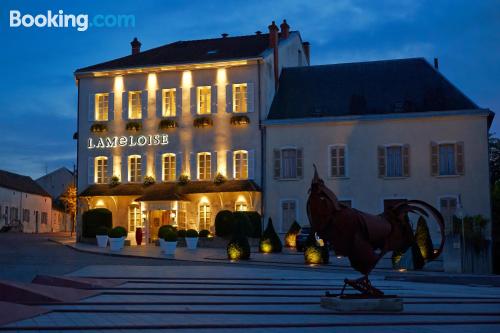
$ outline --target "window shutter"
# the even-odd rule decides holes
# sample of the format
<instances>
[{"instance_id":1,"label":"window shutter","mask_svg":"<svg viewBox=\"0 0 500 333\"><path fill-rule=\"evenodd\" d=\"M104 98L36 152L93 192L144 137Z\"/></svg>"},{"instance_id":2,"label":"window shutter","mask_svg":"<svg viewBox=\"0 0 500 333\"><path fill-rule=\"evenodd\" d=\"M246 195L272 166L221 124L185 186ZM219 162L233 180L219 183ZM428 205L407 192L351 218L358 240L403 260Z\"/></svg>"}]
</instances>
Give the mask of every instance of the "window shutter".
<instances>
[{"instance_id":1,"label":"window shutter","mask_svg":"<svg viewBox=\"0 0 500 333\"><path fill-rule=\"evenodd\" d=\"M107 157L108 157L107 170L107 181L108 183L111 179L113 175L113 171L114 157L112 153L109 153Z\"/></svg>"},{"instance_id":2,"label":"window shutter","mask_svg":"<svg viewBox=\"0 0 500 333\"><path fill-rule=\"evenodd\" d=\"M247 112L254 112L254 84L250 82L251 83L247 83Z\"/></svg>"},{"instance_id":3,"label":"window shutter","mask_svg":"<svg viewBox=\"0 0 500 333\"><path fill-rule=\"evenodd\" d=\"M300 148L296 150L297 156L297 178L303 178L303 150L304 149Z\"/></svg>"},{"instance_id":4,"label":"window shutter","mask_svg":"<svg viewBox=\"0 0 500 333\"><path fill-rule=\"evenodd\" d=\"M176 106L175 115L178 116L182 116L182 88L180 87L178 88L176 88L175 92Z\"/></svg>"},{"instance_id":5,"label":"window shutter","mask_svg":"<svg viewBox=\"0 0 500 333\"><path fill-rule=\"evenodd\" d=\"M110 121L114 120L114 93L112 92L111 91L108 95L108 120Z\"/></svg>"},{"instance_id":6,"label":"window shutter","mask_svg":"<svg viewBox=\"0 0 500 333\"><path fill-rule=\"evenodd\" d=\"M330 157L329 155L331 166L330 171L331 175L329 176L334 177L338 177L338 167L337 162L338 164L338 158L337 153L338 155L338 151L337 147L330 147Z\"/></svg>"},{"instance_id":7,"label":"window shutter","mask_svg":"<svg viewBox=\"0 0 500 333\"><path fill-rule=\"evenodd\" d=\"M404 144L406 145L403 145L403 176L405 177L409 177L410 175L410 148L408 144Z\"/></svg>"},{"instance_id":8,"label":"window shutter","mask_svg":"<svg viewBox=\"0 0 500 333\"><path fill-rule=\"evenodd\" d=\"M161 182L164 180L163 177L163 169L162 152L157 152L155 155L155 174L156 180L157 182Z\"/></svg>"},{"instance_id":9,"label":"window shutter","mask_svg":"<svg viewBox=\"0 0 500 333\"><path fill-rule=\"evenodd\" d=\"M149 118L148 115L148 90L143 90L141 94L141 119L145 119Z\"/></svg>"},{"instance_id":10,"label":"window shutter","mask_svg":"<svg viewBox=\"0 0 500 333\"><path fill-rule=\"evenodd\" d=\"M176 178L178 179L179 177L182 173L183 155L183 153L182 152L178 152L176 156Z\"/></svg>"},{"instance_id":11,"label":"window shutter","mask_svg":"<svg viewBox=\"0 0 500 333\"><path fill-rule=\"evenodd\" d=\"M438 168L438 144L435 142L431 142L430 146L431 150L431 175L433 176L437 176L439 171Z\"/></svg>"},{"instance_id":12,"label":"window shutter","mask_svg":"<svg viewBox=\"0 0 500 333\"><path fill-rule=\"evenodd\" d=\"M88 107L88 121L94 121L95 119L95 94L89 94Z\"/></svg>"},{"instance_id":13,"label":"window shutter","mask_svg":"<svg viewBox=\"0 0 500 333\"><path fill-rule=\"evenodd\" d=\"M338 176L341 177L345 177L347 174L346 166L347 162L346 160L347 158L346 153L346 149L344 146L340 146L339 148L338 146L339 161Z\"/></svg>"},{"instance_id":14,"label":"window shutter","mask_svg":"<svg viewBox=\"0 0 500 333\"><path fill-rule=\"evenodd\" d=\"M278 179L280 178L281 166L281 151L278 149L274 149L273 154L273 177L274 179Z\"/></svg>"},{"instance_id":15,"label":"window shutter","mask_svg":"<svg viewBox=\"0 0 500 333\"><path fill-rule=\"evenodd\" d=\"M456 152L456 170L458 175L464 175L465 170L464 169L464 142L457 142L455 146Z\"/></svg>"},{"instance_id":16,"label":"window shutter","mask_svg":"<svg viewBox=\"0 0 500 333\"><path fill-rule=\"evenodd\" d=\"M157 91L156 89L156 114L158 118L161 118L163 115L163 102L162 89L158 89Z\"/></svg>"},{"instance_id":17,"label":"window shutter","mask_svg":"<svg viewBox=\"0 0 500 333\"><path fill-rule=\"evenodd\" d=\"M211 175L213 179L217 173L217 151L213 151L211 155Z\"/></svg>"},{"instance_id":18,"label":"window shutter","mask_svg":"<svg viewBox=\"0 0 500 333\"><path fill-rule=\"evenodd\" d=\"M249 150L248 153L248 179L255 179L255 150Z\"/></svg>"},{"instance_id":19,"label":"window shutter","mask_svg":"<svg viewBox=\"0 0 500 333\"><path fill-rule=\"evenodd\" d=\"M215 86L211 86L211 108L210 113L216 113L218 112L217 107L218 103L217 96L217 86L213 85Z\"/></svg>"},{"instance_id":20,"label":"window shutter","mask_svg":"<svg viewBox=\"0 0 500 333\"><path fill-rule=\"evenodd\" d=\"M145 176L149 176L147 174L147 153L142 153L141 156L141 180L143 181Z\"/></svg>"},{"instance_id":21,"label":"window shutter","mask_svg":"<svg viewBox=\"0 0 500 333\"><path fill-rule=\"evenodd\" d=\"M232 91L233 86L232 84L228 84L226 87L226 112L228 113L232 113L233 111L233 100Z\"/></svg>"},{"instance_id":22,"label":"window shutter","mask_svg":"<svg viewBox=\"0 0 500 333\"><path fill-rule=\"evenodd\" d=\"M191 152L190 155L190 178L193 180L197 179L197 171L196 154L193 152Z\"/></svg>"},{"instance_id":23,"label":"window shutter","mask_svg":"<svg viewBox=\"0 0 500 333\"><path fill-rule=\"evenodd\" d=\"M197 88L195 87L191 87L190 90L190 106L192 116L197 114Z\"/></svg>"},{"instance_id":24,"label":"window shutter","mask_svg":"<svg viewBox=\"0 0 500 333\"><path fill-rule=\"evenodd\" d=\"M226 152L226 177L229 179L233 179L234 177L233 170L234 168L233 163L233 152L229 150L227 151Z\"/></svg>"},{"instance_id":25,"label":"window shutter","mask_svg":"<svg viewBox=\"0 0 500 333\"><path fill-rule=\"evenodd\" d=\"M384 146L378 146L378 176L381 177L385 177L386 171L386 165L385 154L386 150Z\"/></svg>"},{"instance_id":26,"label":"window shutter","mask_svg":"<svg viewBox=\"0 0 500 333\"><path fill-rule=\"evenodd\" d=\"M122 94L122 117L124 120L128 120L129 118L129 109L128 92L126 91L125 90Z\"/></svg>"},{"instance_id":27,"label":"window shutter","mask_svg":"<svg viewBox=\"0 0 500 333\"><path fill-rule=\"evenodd\" d=\"M94 173L95 171L95 167L94 163L95 163L94 157L89 157L88 160L88 184L94 184L95 182L95 177Z\"/></svg>"},{"instance_id":28,"label":"window shutter","mask_svg":"<svg viewBox=\"0 0 500 333\"><path fill-rule=\"evenodd\" d=\"M121 157L121 180L119 180L123 183L127 183L129 179L128 172L128 156L125 154L124 153Z\"/></svg>"}]
</instances>

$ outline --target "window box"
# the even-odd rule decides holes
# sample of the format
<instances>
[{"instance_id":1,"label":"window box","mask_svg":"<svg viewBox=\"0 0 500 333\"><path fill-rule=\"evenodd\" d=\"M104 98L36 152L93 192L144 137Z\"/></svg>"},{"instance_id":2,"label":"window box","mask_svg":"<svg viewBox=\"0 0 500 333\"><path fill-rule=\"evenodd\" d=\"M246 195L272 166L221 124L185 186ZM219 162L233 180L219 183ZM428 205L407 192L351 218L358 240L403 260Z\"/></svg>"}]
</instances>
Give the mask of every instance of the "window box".
<instances>
[{"instance_id":1,"label":"window box","mask_svg":"<svg viewBox=\"0 0 500 333\"><path fill-rule=\"evenodd\" d=\"M160 121L159 126L158 125L159 130L165 130L178 127L178 126L177 122L173 119L164 119Z\"/></svg>"},{"instance_id":2,"label":"window box","mask_svg":"<svg viewBox=\"0 0 500 333\"><path fill-rule=\"evenodd\" d=\"M129 131L140 131L142 128L142 123L134 121L133 121L126 123L126 130Z\"/></svg>"},{"instance_id":3,"label":"window box","mask_svg":"<svg viewBox=\"0 0 500 333\"><path fill-rule=\"evenodd\" d=\"M107 125L102 123L95 123L91 125L90 130L93 133L102 133L107 132Z\"/></svg>"},{"instance_id":4,"label":"window box","mask_svg":"<svg viewBox=\"0 0 500 333\"><path fill-rule=\"evenodd\" d=\"M197 128L208 127L212 127L213 125L213 121L211 117L207 117L206 116L202 117L199 117L195 118L193 122L193 126Z\"/></svg>"},{"instance_id":5,"label":"window box","mask_svg":"<svg viewBox=\"0 0 500 333\"><path fill-rule=\"evenodd\" d=\"M246 125L250 123L250 120L248 116L244 115L233 115L231 118L230 123L233 125Z\"/></svg>"}]
</instances>

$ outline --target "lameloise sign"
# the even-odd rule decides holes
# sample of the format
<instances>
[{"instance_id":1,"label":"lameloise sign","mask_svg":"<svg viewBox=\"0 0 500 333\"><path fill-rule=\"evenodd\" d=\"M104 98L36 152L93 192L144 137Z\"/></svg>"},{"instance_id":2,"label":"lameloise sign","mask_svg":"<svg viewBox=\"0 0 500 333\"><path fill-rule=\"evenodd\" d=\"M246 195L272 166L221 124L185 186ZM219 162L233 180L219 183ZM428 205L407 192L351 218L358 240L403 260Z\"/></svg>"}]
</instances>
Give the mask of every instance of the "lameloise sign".
<instances>
[{"instance_id":1,"label":"lameloise sign","mask_svg":"<svg viewBox=\"0 0 500 333\"><path fill-rule=\"evenodd\" d=\"M127 147L142 146L147 146L168 145L168 134L158 134L156 135L127 136L102 137L97 139L89 138L88 141L88 149L94 149L109 148L122 147L129 146Z\"/></svg>"}]
</instances>

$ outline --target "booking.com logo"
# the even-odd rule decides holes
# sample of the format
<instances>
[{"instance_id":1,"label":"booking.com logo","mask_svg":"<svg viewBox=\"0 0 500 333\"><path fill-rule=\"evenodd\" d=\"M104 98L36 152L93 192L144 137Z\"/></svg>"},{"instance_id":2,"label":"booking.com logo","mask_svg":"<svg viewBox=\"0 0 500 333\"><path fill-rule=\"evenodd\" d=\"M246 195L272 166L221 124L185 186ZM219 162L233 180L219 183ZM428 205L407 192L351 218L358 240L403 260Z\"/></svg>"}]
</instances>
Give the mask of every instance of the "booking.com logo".
<instances>
[{"instance_id":1,"label":"booking.com logo","mask_svg":"<svg viewBox=\"0 0 500 333\"><path fill-rule=\"evenodd\" d=\"M85 31L90 27L104 28L125 27L135 27L135 15L129 15L121 14L117 15L113 14L109 14L105 15L101 14L94 15L89 21L89 14L65 14L63 10L59 10L56 14L49 9L46 14L38 14L34 15L30 14L23 14L18 10L10 10L10 28L17 28L22 27L29 28L33 27L44 28L76 28L77 31Z\"/></svg>"}]
</instances>

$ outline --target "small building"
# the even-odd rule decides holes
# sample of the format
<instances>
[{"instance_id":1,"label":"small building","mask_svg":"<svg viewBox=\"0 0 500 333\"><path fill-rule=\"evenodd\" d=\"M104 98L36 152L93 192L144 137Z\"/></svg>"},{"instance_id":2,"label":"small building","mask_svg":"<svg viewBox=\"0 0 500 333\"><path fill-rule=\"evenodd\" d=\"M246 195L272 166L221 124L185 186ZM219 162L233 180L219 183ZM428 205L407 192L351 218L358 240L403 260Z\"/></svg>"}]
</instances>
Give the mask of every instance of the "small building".
<instances>
[{"instance_id":1,"label":"small building","mask_svg":"<svg viewBox=\"0 0 500 333\"><path fill-rule=\"evenodd\" d=\"M67 212L67 210L60 198L70 186L75 184L75 176L73 172L64 167L62 167L47 174L37 179L36 182L46 191L52 196L52 212L51 217L52 231L56 232L60 231L65 232L72 231L72 223L70 215Z\"/></svg>"},{"instance_id":2,"label":"small building","mask_svg":"<svg viewBox=\"0 0 500 333\"><path fill-rule=\"evenodd\" d=\"M35 233L52 232L52 227L50 218L52 211L52 200L50 195L36 182L32 178L2 170L0 170L0 228L9 227L15 230L30 233Z\"/></svg>"}]
</instances>

